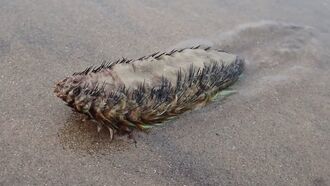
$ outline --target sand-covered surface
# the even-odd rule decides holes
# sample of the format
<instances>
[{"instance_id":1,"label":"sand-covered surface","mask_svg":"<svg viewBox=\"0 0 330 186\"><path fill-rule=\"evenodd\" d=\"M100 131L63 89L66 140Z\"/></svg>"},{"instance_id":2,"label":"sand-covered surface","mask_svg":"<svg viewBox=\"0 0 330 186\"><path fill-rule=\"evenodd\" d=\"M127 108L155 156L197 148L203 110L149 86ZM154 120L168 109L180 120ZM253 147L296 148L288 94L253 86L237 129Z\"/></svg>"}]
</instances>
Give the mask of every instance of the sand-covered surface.
<instances>
[{"instance_id":1,"label":"sand-covered surface","mask_svg":"<svg viewBox=\"0 0 330 186\"><path fill-rule=\"evenodd\" d=\"M159 1L143 0L139 1L77 0L0 0L0 185L199 185L330 185L330 4L329 0L315 0L270 1L260 0L225 1L205 0ZM52 94L55 81L105 59L113 60L123 57L136 58L156 51L200 43L212 45L243 57L247 60L245 75L233 87L238 93L221 102L215 102L202 109L185 114L163 127L156 128L148 134L136 133L137 145L125 137L117 138L111 143L105 130L99 135L93 123L83 123L80 115L74 113Z\"/></svg>"}]
</instances>

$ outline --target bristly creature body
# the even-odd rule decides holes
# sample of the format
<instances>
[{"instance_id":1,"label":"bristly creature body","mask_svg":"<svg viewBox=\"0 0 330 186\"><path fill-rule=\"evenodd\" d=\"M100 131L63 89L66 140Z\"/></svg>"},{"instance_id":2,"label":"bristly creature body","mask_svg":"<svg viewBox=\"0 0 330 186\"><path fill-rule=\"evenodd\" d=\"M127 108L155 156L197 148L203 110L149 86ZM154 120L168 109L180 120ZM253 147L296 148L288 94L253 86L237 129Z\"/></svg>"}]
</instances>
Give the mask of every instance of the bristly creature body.
<instances>
[{"instance_id":1,"label":"bristly creature body","mask_svg":"<svg viewBox=\"0 0 330 186\"><path fill-rule=\"evenodd\" d=\"M134 129L145 130L157 125L187 111L202 107L210 101L219 93L235 82L244 70L244 60L236 56L214 48L197 46L197 47L186 48L173 50L169 52L157 53L134 60L123 59L113 62L103 63L99 66L86 68L83 72L75 73L56 84L54 93L75 110L88 116L98 123L98 129L105 127L109 129L112 140L114 132L129 133Z\"/></svg>"}]
</instances>

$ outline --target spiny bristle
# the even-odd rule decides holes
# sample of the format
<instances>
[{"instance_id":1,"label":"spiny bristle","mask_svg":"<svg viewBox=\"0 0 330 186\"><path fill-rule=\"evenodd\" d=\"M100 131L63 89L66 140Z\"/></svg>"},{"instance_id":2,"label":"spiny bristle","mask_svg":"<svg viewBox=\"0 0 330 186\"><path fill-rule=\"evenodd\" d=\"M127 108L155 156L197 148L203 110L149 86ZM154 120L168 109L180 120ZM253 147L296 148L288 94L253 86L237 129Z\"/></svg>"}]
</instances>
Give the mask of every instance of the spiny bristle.
<instances>
[{"instance_id":1,"label":"spiny bristle","mask_svg":"<svg viewBox=\"0 0 330 186\"><path fill-rule=\"evenodd\" d=\"M225 89L236 81L244 69L244 60L237 57L233 58L231 55L219 50L206 47L197 46L192 48L176 49L169 52L157 52L147 56L134 60L128 60L123 58L114 62L104 62L100 65L96 67L89 67L80 73L76 73L70 78L64 82L70 87L61 92L61 87L57 88L57 96L61 97L64 101L70 100L69 106L97 121L100 125L119 132L131 132L134 128L142 130L148 129L157 124L168 120L186 111L201 107L208 103L219 92ZM144 70L149 68L153 61L160 64L169 65L168 69L159 70L155 72ZM75 78L80 78L78 84L71 83L77 81ZM150 78L141 81L142 77ZM176 62L169 63L168 60L172 60ZM204 61L202 66L200 60ZM183 55L173 55L177 53ZM207 57L198 57L202 55ZM186 57L189 61L185 61ZM72 92L69 96L68 92Z\"/></svg>"},{"instance_id":2,"label":"spiny bristle","mask_svg":"<svg viewBox=\"0 0 330 186\"><path fill-rule=\"evenodd\" d=\"M117 61L110 61L108 62L104 61L100 64L102 65L87 67L84 71L80 72L73 73L73 75L86 75L90 73L90 72L95 73L96 73L102 70L103 69L111 69L114 65L124 63L130 63L134 61L135 60L131 59L130 60L123 57L122 59L118 59ZM198 49L202 47L202 45L198 45L198 46L189 47L187 48L177 49L173 49L173 50L169 52L165 52L159 53L161 52L156 52L150 55L140 57L136 60L141 60L150 58L152 57L156 59L160 59L158 58L165 55L169 55L170 56L177 52L181 52L188 49ZM208 50L212 48L213 47L205 47L207 48L203 48L203 50L207 51ZM219 50L219 51L224 52L223 50Z\"/></svg>"}]
</instances>

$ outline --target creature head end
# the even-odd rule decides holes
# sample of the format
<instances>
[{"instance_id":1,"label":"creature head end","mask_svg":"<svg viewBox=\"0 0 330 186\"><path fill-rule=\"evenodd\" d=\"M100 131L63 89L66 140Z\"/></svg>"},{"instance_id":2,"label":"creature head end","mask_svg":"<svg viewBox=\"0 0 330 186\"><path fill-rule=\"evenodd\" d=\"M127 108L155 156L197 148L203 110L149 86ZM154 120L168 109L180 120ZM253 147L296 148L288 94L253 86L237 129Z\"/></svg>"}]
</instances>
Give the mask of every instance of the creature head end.
<instances>
[{"instance_id":1,"label":"creature head end","mask_svg":"<svg viewBox=\"0 0 330 186\"><path fill-rule=\"evenodd\" d=\"M76 96L81 93L80 92L82 88L81 86L83 78L84 77L78 76L69 76L71 77L66 77L66 78L60 81L55 85L54 90L55 95L63 100L69 104L74 101L74 96Z\"/></svg>"}]
</instances>

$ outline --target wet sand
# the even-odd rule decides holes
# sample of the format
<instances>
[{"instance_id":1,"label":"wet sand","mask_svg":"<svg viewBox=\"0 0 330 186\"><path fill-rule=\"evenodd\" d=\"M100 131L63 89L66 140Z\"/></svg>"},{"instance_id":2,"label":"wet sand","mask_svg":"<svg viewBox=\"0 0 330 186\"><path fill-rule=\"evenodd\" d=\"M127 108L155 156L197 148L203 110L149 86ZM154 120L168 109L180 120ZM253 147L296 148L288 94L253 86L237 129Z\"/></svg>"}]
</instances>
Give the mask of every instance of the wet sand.
<instances>
[{"instance_id":1,"label":"wet sand","mask_svg":"<svg viewBox=\"0 0 330 186\"><path fill-rule=\"evenodd\" d=\"M330 185L330 42L330 1L324 0L260 1L222 1L206 0L158 1L144 0L140 1L74 0L54 0L40 1L1 0L0 6L0 185L190 185ZM215 102L200 110L187 113L165 126L153 129L149 134L136 133L137 146L125 137L118 137L111 143L105 131L98 134L93 123L83 122L81 116L74 113L52 94L54 83L75 71L79 71L92 64L99 64L103 59L114 60L123 56L133 58L174 47L194 45L199 43L214 45L246 58L247 68L243 78L232 87L239 92L220 102Z\"/></svg>"}]
</instances>

